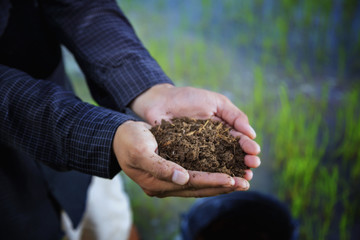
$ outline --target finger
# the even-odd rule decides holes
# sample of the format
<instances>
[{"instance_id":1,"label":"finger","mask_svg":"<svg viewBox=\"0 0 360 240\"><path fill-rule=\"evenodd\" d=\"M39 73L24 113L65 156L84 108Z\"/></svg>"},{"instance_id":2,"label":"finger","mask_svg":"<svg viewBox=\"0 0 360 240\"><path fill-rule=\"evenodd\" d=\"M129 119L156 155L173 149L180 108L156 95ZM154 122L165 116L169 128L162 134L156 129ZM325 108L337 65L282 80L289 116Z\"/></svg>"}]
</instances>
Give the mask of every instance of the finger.
<instances>
[{"instance_id":1,"label":"finger","mask_svg":"<svg viewBox=\"0 0 360 240\"><path fill-rule=\"evenodd\" d=\"M253 178L253 174L252 170L248 169L246 170L245 171L244 180L245 178L248 182L249 181Z\"/></svg>"},{"instance_id":2,"label":"finger","mask_svg":"<svg viewBox=\"0 0 360 240\"><path fill-rule=\"evenodd\" d=\"M235 191L245 191L249 189L249 184L246 180L241 178L235 177L234 179L236 184L232 187L212 188L196 189L188 190L184 190L169 192L164 193L158 197L176 196L181 197L203 197L216 196L216 195L229 193Z\"/></svg>"},{"instance_id":3,"label":"finger","mask_svg":"<svg viewBox=\"0 0 360 240\"><path fill-rule=\"evenodd\" d=\"M248 184L247 180L251 180L252 176L252 170L245 170L245 175L244 179L240 178L232 177L226 174L220 173L214 173L195 171L188 171L190 178L187 184L182 185L174 184L170 182L164 181L160 181L159 179L155 179L142 187L150 191L161 192L182 190L191 189L211 188L228 187L232 187L244 189L248 188Z\"/></svg>"},{"instance_id":4,"label":"finger","mask_svg":"<svg viewBox=\"0 0 360 240\"><path fill-rule=\"evenodd\" d=\"M144 155L138 164L138 168L150 174L156 178L162 180L175 183L175 184L182 185L188 183L190 177L188 171L183 168L179 165L173 162L166 160L162 158L158 155L153 152Z\"/></svg>"},{"instance_id":5,"label":"finger","mask_svg":"<svg viewBox=\"0 0 360 240\"><path fill-rule=\"evenodd\" d=\"M136 169L132 168L131 169L127 169L127 173L131 176L137 176L134 180L144 191L147 195L152 196L158 196L164 193L165 192L182 190L190 187L187 184L183 185L176 184L172 182L161 180L155 177L151 174L140 169Z\"/></svg>"},{"instance_id":6,"label":"finger","mask_svg":"<svg viewBox=\"0 0 360 240\"><path fill-rule=\"evenodd\" d=\"M154 118L151 122L151 123L153 126L158 125L160 125L162 121L163 120L168 121L172 122L171 121L173 117L173 115L171 113L167 114L163 114L163 113L159 111Z\"/></svg>"},{"instance_id":7,"label":"finger","mask_svg":"<svg viewBox=\"0 0 360 240\"><path fill-rule=\"evenodd\" d=\"M194 171L189 171L190 178L187 184L183 185L173 184L175 183L160 180L151 176L146 176L147 173L143 172L142 177L141 186L148 195L156 196L161 194L165 192L174 191L194 189L214 188L227 187L233 187L235 184L235 180L228 175L221 173L213 173Z\"/></svg>"},{"instance_id":8,"label":"finger","mask_svg":"<svg viewBox=\"0 0 360 240\"><path fill-rule=\"evenodd\" d=\"M239 144L240 142L240 145L245 152L249 154L255 155L259 154L261 150L260 147L256 142L252 140L247 136L243 135L240 139Z\"/></svg>"},{"instance_id":9,"label":"finger","mask_svg":"<svg viewBox=\"0 0 360 240\"><path fill-rule=\"evenodd\" d=\"M220 122L224 124L224 125L227 124L224 120L220 118L215 115L213 115L209 118L212 120L216 122Z\"/></svg>"},{"instance_id":10,"label":"finger","mask_svg":"<svg viewBox=\"0 0 360 240\"><path fill-rule=\"evenodd\" d=\"M246 165L251 168L256 168L260 166L261 162L259 157L257 156L250 155L246 155L244 159Z\"/></svg>"},{"instance_id":11,"label":"finger","mask_svg":"<svg viewBox=\"0 0 360 240\"><path fill-rule=\"evenodd\" d=\"M146 129L150 130L153 126L152 126L149 124L145 122L141 122Z\"/></svg>"},{"instance_id":12,"label":"finger","mask_svg":"<svg viewBox=\"0 0 360 240\"><path fill-rule=\"evenodd\" d=\"M214 189L231 188L237 190L247 190L249 185L247 180L250 180L252 176L251 170L247 170L244 178L232 178L231 184L227 181L219 181L215 179L218 178L229 179L231 177L225 174L200 172L191 171L189 183L182 186L174 183L161 180L155 178L150 174L146 172L143 172L140 179L137 179L141 182L140 184L145 193L150 196L155 196L159 197L164 196L171 196L176 192L194 191L204 189ZM133 169L130 171L138 171L140 170ZM229 190L224 190L222 192L226 192ZM186 194L183 196L191 196ZM222 176L220 175L225 175L225 178Z\"/></svg>"},{"instance_id":13,"label":"finger","mask_svg":"<svg viewBox=\"0 0 360 240\"><path fill-rule=\"evenodd\" d=\"M195 171L188 171L190 176L190 179L188 183L189 186L195 188L217 187L229 187L234 186L235 182L235 180L230 176L226 174L222 173L214 173Z\"/></svg>"},{"instance_id":14,"label":"finger","mask_svg":"<svg viewBox=\"0 0 360 240\"><path fill-rule=\"evenodd\" d=\"M234 123L233 127L238 131L246 135L252 139L255 139L256 137L256 133L254 129L247 123L242 120L241 118L237 118L234 122Z\"/></svg>"},{"instance_id":15,"label":"finger","mask_svg":"<svg viewBox=\"0 0 360 240\"><path fill-rule=\"evenodd\" d=\"M234 177L235 182L234 189L240 191L248 190L250 186L249 182L246 179L242 178ZM245 170L246 173L249 170Z\"/></svg>"},{"instance_id":16,"label":"finger","mask_svg":"<svg viewBox=\"0 0 360 240\"><path fill-rule=\"evenodd\" d=\"M216 113L216 116L224 120L231 126L238 131L248 136L252 139L256 138L256 134L254 130L249 124L248 118L246 114L244 113L234 105L231 101L226 98L224 98L221 104Z\"/></svg>"},{"instance_id":17,"label":"finger","mask_svg":"<svg viewBox=\"0 0 360 240\"><path fill-rule=\"evenodd\" d=\"M217 195L230 193L234 191L235 191L235 189L230 187L226 188L225 187L223 188L209 188L193 190L183 190L171 192L167 192L159 196L160 197L167 197L171 196L180 197L197 197L195 198L206 197L215 196Z\"/></svg>"},{"instance_id":18,"label":"finger","mask_svg":"<svg viewBox=\"0 0 360 240\"><path fill-rule=\"evenodd\" d=\"M240 137L239 144L240 142L240 145L245 152L252 155L256 155L260 153L261 150L259 145L253 140L251 139L247 136L237 131L232 130L231 129L230 134L236 137Z\"/></svg>"}]
</instances>

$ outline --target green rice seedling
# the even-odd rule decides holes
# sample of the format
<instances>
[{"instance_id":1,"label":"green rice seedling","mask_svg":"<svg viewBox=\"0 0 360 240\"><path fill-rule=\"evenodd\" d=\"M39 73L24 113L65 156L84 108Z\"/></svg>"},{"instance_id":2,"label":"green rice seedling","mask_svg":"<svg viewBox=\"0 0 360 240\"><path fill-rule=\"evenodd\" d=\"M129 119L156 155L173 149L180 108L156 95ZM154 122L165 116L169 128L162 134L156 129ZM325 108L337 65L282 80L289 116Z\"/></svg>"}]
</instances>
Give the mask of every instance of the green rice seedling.
<instances>
[{"instance_id":1,"label":"green rice seedling","mask_svg":"<svg viewBox=\"0 0 360 240\"><path fill-rule=\"evenodd\" d=\"M254 121L254 125L259 132L265 132L266 116L267 114L263 111L266 111L264 107L266 103L265 104L266 94L265 89L266 89L263 71L262 70L260 66L256 66L253 73L254 77L253 98L251 106L253 107L249 108L248 113L249 117ZM259 134L261 135L258 135L256 141L261 145L262 145L263 139L263 134Z\"/></svg>"},{"instance_id":2,"label":"green rice seedling","mask_svg":"<svg viewBox=\"0 0 360 240\"><path fill-rule=\"evenodd\" d=\"M225 89L235 96L242 91L228 76L242 76L231 61L239 59L230 55L224 47L241 51L241 57L247 61L261 61L262 66L253 68L254 91L243 110L247 113L258 134L257 140L264 149L268 148L267 161L274 159L274 171L279 197L289 203L293 214L301 220L301 239L325 239L330 236L331 228L339 228L341 239L347 240L354 218L359 212L354 192L360 179L360 163L358 150L360 129L358 116L359 90L354 90L353 94L347 93L338 113L336 113L339 124L334 131L339 133L337 149L332 151L338 152L337 156L343 160L336 167L335 160L323 160L325 149L329 138L334 139L334 133L329 134L324 118L325 112L330 110L327 105L329 88L324 88L321 101L315 101L312 97L290 91L285 84L280 87L275 99L273 99L273 88L267 78L268 71L280 67L293 84L296 79L312 83L316 80L313 75L322 71L328 63L323 58L333 51L326 48L326 31L333 27L329 18L334 8L334 2L325 0L314 1L310 0L299 1L283 0L276 2L272 10L262 15L258 11L264 9L263 0L249 1L228 0L222 3L223 14L219 25L213 14L209 14L197 22L191 22L184 3L179 5L179 23L176 30L169 34L175 34L178 40L171 44L159 41L164 31L161 27L152 32L143 20L151 17L139 1L125 1L129 8L141 10L144 16L140 16L134 25L152 54L178 86L183 84L209 88L219 91ZM351 55L347 48L338 48L337 71L338 77L344 80L350 57L356 56L360 45L360 41ZM356 0L350 0L339 7L344 10L339 26L350 26ZM217 41L206 35L210 23L214 23L211 32L215 29L216 35L223 35L221 27L224 22L233 32L228 39L222 39L221 48ZM307 49L309 58L301 59L298 55L289 51L293 33L302 35L296 49ZM334 225L334 217L329 209L333 208L336 194L342 198L336 200L339 205L344 208L338 226ZM214 13L213 5L208 1L204 1L202 7L207 8L208 13ZM156 200L149 208L162 208ZM154 212L150 210L151 217L161 222ZM159 24L161 19L157 17L152 24ZM257 46L264 51L258 57ZM317 32L308 31L316 25ZM344 172L350 174L341 181ZM138 204L148 199L144 197ZM188 30L196 30L196 34ZM162 218L169 219L165 214ZM339 28L339 34L344 33ZM340 45L344 43L339 39Z\"/></svg>"},{"instance_id":3,"label":"green rice seedling","mask_svg":"<svg viewBox=\"0 0 360 240\"><path fill-rule=\"evenodd\" d=\"M187 84L199 87L204 87L219 91L224 82L228 80L231 64L231 56L227 56L224 50L220 48L216 43L205 45L205 41L200 35L197 38L193 37L184 38L183 42L175 44L173 52L174 59L173 60L174 64L172 70L174 79L185 81Z\"/></svg>"},{"instance_id":4,"label":"green rice seedling","mask_svg":"<svg viewBox=\"0 0 360 240\"><path fill-rule=\"evenodd\" d=\"M170 48L169 44L166 40L162 39L152 39L146 42L146 47L156 60L161 66L165 72L170 72L171 70L171 61L169 61L170 55Z\"/></svg>"},{"instance_id":5,"label":"green rice seedling","mask_svg":"<svg viewBox=\"0 0 360 240\"><path fill-rule=\"evenodd\" d=\"M278 16L276 20L276 26L278 31L279 43L280 56L282 56L285 60L286 54L287 56L288 44L288 37L289 27L288 23L286 19L280 16Z\"/></svg>"},{"instance_id":6,"label":"green rice seedling","mask_svg":"<svg viewBox=\"0 0 360 240\"><path fill-rule=\"evenodd\" d=\"M314 188L317 192L314 197L320 197L322 204L317 208L322 214L318 216L318 220L321 224L318 230L318 235L315 239L327 239L331 223L334 219L334 208L337 201L338 190L339 174L338 167L334 166L329 170L324 167L320 167L318 176L314 184L318 185Z\"/></svg>"},{"instance_id":7,"label":"green rice seedling","mask_svg":"<svg viewBox=\"0 0 360 240\"><path fill-rule=\"evenodd\" d=\"M344 209L344 210L341 216L339 224L339 239L344 240L349 240L350 238L349 229L350 231L349 226L352 226L355 218L355 211L354 210L352 201L350 199L350 189L345 187L342 193L342 202Z\"/></svg>"},{"instance_id":8,"label":"green rice seedling","mask_svg":"<svg viewBox=\"0 0 360 240\"><path fill-rule=\"evenodd\" d=\"M349 173L341 183L341 187L342 205L344 209L340 222L340 239L350 239L349 232L352 229L348 226L353 226L356 216L359 216L360 212L360 203L359 205L360 198L357 192L358 186L360 179L360 154L358 147L360 144L360 113L358 105L360 101L360 86L354 86L350 91L346 92L341 105L343 106L337 113L337 121L338 123L336 129L341 134L336 135L339 145L336 152L336 158L341 159L341 163L339 165L344 173Z\"/></svg>"},{"instance_id":9,"label":"green rice seedling","mask_svg":"<svg viewBox=\"0 0 360 240\"><path fill-rule=\"evenodd\" d=\"M359 91L356 86L353 90L346 94L344 100L343 105L347 107L341 108L338 112L337 117L339 123L337 127L339 132L343 133L340 140L340 145L338 149L337 155L343 159L343 165L351 167L350 170L351 179L356 180L360 178L360 152L356 146L360 146L360 114L358 105L360 101L360 95Z\"/></svg>"},{"instance_id":10,"label":"green rice seedling","mask_svg":"<svg viewBox=\"0 0 360 240\"><path fill-rule=\"evenodd\" d=\"M311 216L312 212L307 212L306 209L318 209L326 198L334 192L330 187L323 191L318 186L314 186L314 182L318 181L322 183L326 182L330 176L336 181L337 175L337 171L330 175L324 170L319 170L320 163L328 143L328 130L323 125L324 120L320 111L326 107L325 103L316 104L310 99L299 94L290 100L286 86L282 85L279 89L279 94L280 104L276 115L277 117L273 131L275 135L272 142L274 150L273 154L276 162L276 169L280 173L278 178L279 190L279 196L290 203L291 209L294 216L309 221L314 221L310 225L300 228L304 236L308 236L307 239L312 239L310 233L315 231L314 226L319 219L315 216ZM320 236L326 236L328 230L327 223L318 227L323 230L317 232ZM329 208L320 209L324 215L330 215L327 211ZM318 194L316 201L312 201L312 194ZM327 99L327 93L324 89L323 98ZM335 203L332 200L331 204Z\"/></svg>"}]
</instances>

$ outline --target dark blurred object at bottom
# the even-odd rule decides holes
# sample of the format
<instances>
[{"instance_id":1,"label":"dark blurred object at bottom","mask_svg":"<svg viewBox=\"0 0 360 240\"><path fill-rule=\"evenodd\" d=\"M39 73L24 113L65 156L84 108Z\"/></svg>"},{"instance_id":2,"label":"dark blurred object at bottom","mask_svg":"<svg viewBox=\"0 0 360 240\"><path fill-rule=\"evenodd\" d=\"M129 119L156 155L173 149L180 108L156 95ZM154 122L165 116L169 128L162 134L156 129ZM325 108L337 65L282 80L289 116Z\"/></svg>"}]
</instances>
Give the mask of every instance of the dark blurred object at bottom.
<instances>
[{"instance_id":1,"label":"dark blurred object at bottom","mask_svg":"<svg viewBox=\"0 0 360 240\"><path fill-rule=\"evenodd\" d=\"M250 191L248 192L234 192L229 194L206 198L197 200L188 212L182 216L181 223L181 235L184 240L228 239L255 240L294 240L298 239L298 225L291 215L286 205L273 197L258 192Z\"/></svg>"}]
</instances>

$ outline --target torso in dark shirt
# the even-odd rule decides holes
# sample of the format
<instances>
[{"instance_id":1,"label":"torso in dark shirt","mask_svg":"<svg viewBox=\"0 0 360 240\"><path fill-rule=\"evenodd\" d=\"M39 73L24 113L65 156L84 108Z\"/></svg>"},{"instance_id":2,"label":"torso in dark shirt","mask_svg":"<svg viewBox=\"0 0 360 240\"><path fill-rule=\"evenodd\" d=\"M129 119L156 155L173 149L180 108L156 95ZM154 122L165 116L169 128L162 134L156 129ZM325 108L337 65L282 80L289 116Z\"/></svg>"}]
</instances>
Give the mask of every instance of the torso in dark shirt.
<instances>
[{"instance_id":1,"label":"torso in dark shirt","mask_svg":"<svg viewBox=\"0 0 360 240\"><path fill-rule=\"evenodd\" d=\"M34 0L10 0L11 8L10 8L6 26L3 33L0 37L0 64L6 65L23 71L35 78L47 78L55 69L59 63L61 56L61 51L59 43L51 30L46 24L46 22L36 1Z\"/></svg>"},{"instance_id":2,"label":"torso in dark shirt","mask_svg":"<svg viewBox=\"0 0 360 240\"><path fill-rule=\"evenodd\" d=\"M5 145L0 145L0 151L2 155L0 159L0 231L3 237L11 239L59 239L62 235L59 212L64 208L72 218L74 224L78 224L84 210L87 189L91 176L74 171L64 172L58 172L50 168L22 153ZM0 4L10 4L10 9L0 8L0 31L0 56L0 64L24 71L35 79L43 79L54 82L69 90L71 88L62 64L60 45L52 31L47 25L40 8L34 0L0 0Z\"/></svg>"}]
</instances>

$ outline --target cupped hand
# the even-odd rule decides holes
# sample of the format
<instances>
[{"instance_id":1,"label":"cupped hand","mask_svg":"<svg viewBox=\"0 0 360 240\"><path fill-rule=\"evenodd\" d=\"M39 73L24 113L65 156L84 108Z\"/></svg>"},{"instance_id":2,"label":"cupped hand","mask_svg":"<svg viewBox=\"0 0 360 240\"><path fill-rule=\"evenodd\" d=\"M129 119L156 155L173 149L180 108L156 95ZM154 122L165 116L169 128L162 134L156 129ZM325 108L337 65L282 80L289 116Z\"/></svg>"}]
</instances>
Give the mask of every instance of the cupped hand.
<instances>
[{"instance_id":1,"label":"cupped hand","mask_svg":"<svg viewBox=\"0 0 360 240\"><path fill-rule=\"evenodd\" d=\"M243 149L247 154L245 157L245 164L251 168L257 168L260 164L260 160L257 156L260 152L260 146L253 140L256 136L255 132L249 124L248 117L239 109L226 97L218 93L191 87L175 87L169 84L160 84L154 86L143 93L134 100L130 106L135 113L152 125L160 124L162 119L169 120L176 117L186 117L202 119L212 119L222 121L234 129L230 132L235 136L241 137L239 143ZM245 179L250 180L253 175L252 170L246 170Z\"/></svg>"},{"instance_id":2,"label":"cupped hand","mask_svg":"<svg viewBox=\"0 0 360 240\"><path fill-rule=\"evenodd\" d=\"M150 125L143 122L128 121L119 126L115 134L113 144L114 152L120 166L125 173L142 188L147 195L161 197L173 196L188 197L202 197L213 196L234 191L245 190L249 188L248 180L252 177L247 173L244 179L230 176L220 173L211 173L192 171L188 171L175 163L164 159L156 154L158 145L152 133L149 131ZM257 164L255 159L247 158L247 163L251 165Z\"/></svg>"},{"instance_id":3,"label":"cupped hand","mask_svg":"<svg viewBox=\"0 0 360 240\"><path fill-rule=\"evenodd\" d=\"M160 84L152 87L140 95L132 102L130 106L133 111L143 119L152 125L160 123L162 119L169 120L175 117L187 117L201 119L206 119L210 118L215 120L219 120L224 122L239 132L253 139L256 137L256 133L249 124L248 117L239 109L226 97L218 93L191 87L175 87L169 84Z\"/></svg>"}]
</instances>

